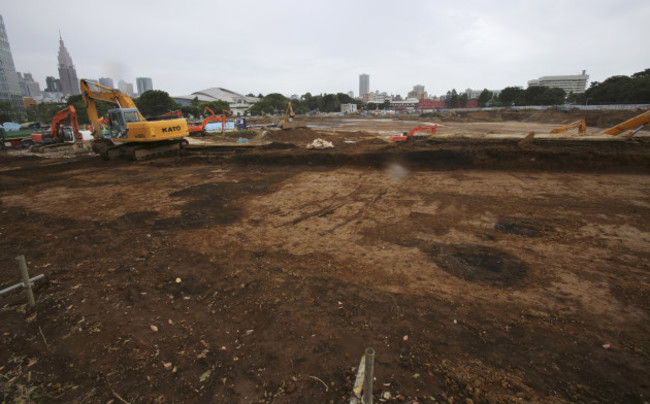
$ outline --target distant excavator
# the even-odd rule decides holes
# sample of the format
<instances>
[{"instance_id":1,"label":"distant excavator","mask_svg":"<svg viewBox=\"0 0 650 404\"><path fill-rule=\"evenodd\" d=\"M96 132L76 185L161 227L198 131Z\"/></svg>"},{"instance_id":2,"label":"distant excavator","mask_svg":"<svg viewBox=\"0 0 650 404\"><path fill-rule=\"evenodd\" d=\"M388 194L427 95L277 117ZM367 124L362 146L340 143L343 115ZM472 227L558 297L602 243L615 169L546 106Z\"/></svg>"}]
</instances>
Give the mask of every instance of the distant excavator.
<instances>
[{"instance_id":1,"label":"distant excavator","mask_svg":"<svg viewBox=\"0 0 650 404\"><path fill-rule=\"evenodd\" d=\"M613 136L617 136L623 133L625 137L631 137L648 125L650 124L650 110L646 110L646 111L636 116L621 123L602 132L599 134L604 134Z\"/></svg>"},{"instance_id":2,"label":"distant excavator","mask_svg":"<svg viewBox=\"0 0 650 404\"><path fill-rule=\"evenodd\" d=\"M227 113L233 114L228 110L222 110L222 115L216 115L214 111L210 107L205 107L204 111L204 115L207 117L203 120L201 125L189 126L188 130L191 136L205 135L206 125L211 122L221 121L222 125L222 133L224 132L226 124L227 117ZM210 115L206 114L210 113Z\"/></svg>"},{"instance_id":3,"label":"distant excavator","mask_svg":"<svg viewBox=\"0 0 650 404\"><path fill-rule=\"evenodd\" d=\"M295 114L293 110L291 102L289 102L287 108L285 112L285 118L277 125L282 129L291 129L302 128L306 127L306 125L294 121Z\"/></svg>"},{"instance_id":4,"label":"distant excavator","mask_svg":"<svg viewBox=\"0 0 650 404\"><path fill-rule=\"evenodd\" d=\"M578 133L581 134L585 134L586 132L586 123L585 119L582 119L560 127L552 130L548 133L553 134L563 133L574 129L578 129Z\"/></svg>"},{"instance_id":5,"label":"distant excavator","mask_svg":"<svg viewBox=\"0 0 650 404\"><path fill-rule=\"evenodd\" d=\"M433 134L437 131L438 125L432 125L434 126L426 125L422 125L424 126L419 126L412 129L408 132L405 132L401 135L394 135L391 140L394 142L404 142L409 141L413 137L416 132L427 131Z\"/></svg>"},{"instance_id":6,"label":"distant excavator","mask_svg":"<svg viewBox=\"0 0 650 404\"><path fill-rule=\"evenodd\" d=\"M55 113L52 121L50 131L46 132L42 132L32 133L29 138L22 140L22 146L27 147L32 146L37 147L32 151L44 151L45 146L53 146L55 145L81 143L83 142L83 138L80 132L75 108L71 105Z\"/></svg>"}]
</instances>

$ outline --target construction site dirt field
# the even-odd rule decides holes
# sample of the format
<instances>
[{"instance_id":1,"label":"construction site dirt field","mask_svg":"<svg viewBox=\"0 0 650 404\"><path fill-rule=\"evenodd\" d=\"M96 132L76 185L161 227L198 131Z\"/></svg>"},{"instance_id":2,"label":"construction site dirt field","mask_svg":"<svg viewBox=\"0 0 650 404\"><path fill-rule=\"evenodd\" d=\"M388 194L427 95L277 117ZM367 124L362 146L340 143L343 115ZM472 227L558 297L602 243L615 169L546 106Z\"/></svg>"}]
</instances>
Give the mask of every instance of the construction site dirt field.
<instances>
[{"instance_id":1,"label":"construction site dirt field","mask_svg":"<svg viewBox=\"0 0 650 404\"><path fill-rule=\"evenodd\" d=\"M139 162L107 161L92 155L48 159L16 153L0 153L0 289L21 281L15 256L25 255L31 276L46 275L34 284L36 308L29 308L23 290L0 295L0 386L3 402L125 403L349 403L360 357L369 346L375 350L374 402L405 403L641 403L650 401L650 147L647 130L628 140L594 135L609 122L589 123L588 137L540 135L573 118L551 122L500 119L440 121L439 134L397 145L386 137L424 122L420 120L316 119L308 121L309 128L265 131L242 147L209 147L211 136L199 139L177 155ZM334 149L308 150L304 146L317 137L334 142Z\"/></svg>"}]
</instances>

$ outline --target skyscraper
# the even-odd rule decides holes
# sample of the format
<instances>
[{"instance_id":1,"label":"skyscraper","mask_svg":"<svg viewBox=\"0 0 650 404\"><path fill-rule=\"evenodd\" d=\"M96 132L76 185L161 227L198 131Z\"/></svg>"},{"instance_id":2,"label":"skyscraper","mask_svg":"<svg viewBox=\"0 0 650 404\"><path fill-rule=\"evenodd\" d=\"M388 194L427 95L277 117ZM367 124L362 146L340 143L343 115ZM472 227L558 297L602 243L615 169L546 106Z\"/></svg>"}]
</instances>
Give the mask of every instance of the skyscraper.
<instances>
[{"instance_id":1,"label":"skyscraper","mask_svg":"<svg viewBox=\"0 0 650 404\"><path fill-rule=\"evenodd\" d=\"M60 80L52 76L47 76L46 78L46 82L47 86L45 91L50 92L61 92L61 89Z\"/></svg>"},{"instance_id":2,"label":"skyscraper","mask_svg":"<svg viewBox=\"0 0 650 404\"><path fill-rule=\"evenodd\" d=\"M152 79L147 77L137 77L136 80L137 88L138 92L140 95L147 91L152 90L153 90Z\"/></svg>"},{"instance_id":3,"label":"skyscraper","mask_svg":"<svg viewBox=\"0 0 650 404\"><path fill-rule=\"evenodd\" d=\"M112 79L107 77L102 77L100 78L99 79L99 84L103 85L107 87L114 88L114 83Z\"/></svg>"},{"instance_id":4,"label":"skyscraper","mask_svg":"<svg viewBox=\"0 0 650 404\"><path fill-rule=\"evenodd\" d=\"M71 58L60 35L60 44L58 58L58 65L61 88L61 90L65 95L80 94L79 80L77 77L76 71Z\"/></svg>"},{"instance_id":5,"label":"skyscraper","mask_svg":"<svg viewBox=\"0 0 650 404\"><path fill-rule=\"evenodd\" d=\"M14 108L23 109L24 105L20 86L11 51L2 16L0 14L0 102L10 102Z\"/></svg>"},{"instance_id":6,"label":"skyscraper","mask_svg":"<svg viewBox=\"0 0 650 404\"><path fill-rule=\"evenodd\" d=\"M118 83L118 90L121 92L126 94L130 96L133 96L133 85L132 83L126 82L123 80L119 80Z\"/></svg>"},{"instance_id":7,"label":"skyscraper","mask_svg":"<svg viewBox=\"0 0 650 404\"><path fill-rule=\"evenodd\" d=\"M38 82L34 81L33 77L31 73L26 73L22 74L17 72L20 87L24 97L39 97L41 94L40 86Z\"/></svg>"},{"instance_id":8,"label":"skyscraper","mask_svg":"<svg viewBox=\"0 0 650 404\"><path fill-rule=\"evenodd\" d=\"M359 98L363 98L364 95L369 93L369 75L367 74L360 74L359 79Z\"/></svg>"}]
</instances>

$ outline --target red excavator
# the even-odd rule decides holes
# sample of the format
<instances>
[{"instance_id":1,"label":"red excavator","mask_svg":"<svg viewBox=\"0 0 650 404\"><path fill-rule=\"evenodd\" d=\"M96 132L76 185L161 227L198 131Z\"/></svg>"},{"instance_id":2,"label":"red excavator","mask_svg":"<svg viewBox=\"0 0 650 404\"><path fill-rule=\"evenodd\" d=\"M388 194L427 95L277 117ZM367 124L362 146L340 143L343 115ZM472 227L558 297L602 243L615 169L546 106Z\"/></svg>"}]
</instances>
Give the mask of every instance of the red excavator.
<instances>
[{"instance_id":1,"label":"red excavator","mask_svg":"<svg viewBox=\"0 0 650 404\"><path fill-rule=\"evenodd\" d=\"M432 134L434 134L439 126L436 125L432 126L428 125L422 125L424 126L419 126L412 129L408 132L405 132L401 135L395 135L391 138L393 142L405 142L412 138L415 133L421 131L428 131Z\"/></svg>"},{"instance_id":2,"label":"red excavator","mask_svg":"<svg viewBox=\"0 0 650 404\"><path fill-rule=\"evenodd\" d=\"M205 129L208 123L212 122L221 121L222 123L222 132L224 131L227 117L226 113L233 113L228 110L222 110L222 115L216 115L213 110L208 107L204 108L204 114L206 117L200 126L189 126L188 128L189 134L194 136L201 135L205 134ZM209 111L210 115L206 115Z\"/></svg>"},{"instance_id":3,"label":"red excavator","mask_svg":"<svg viewBox=\"0 0 650 404\"><path fill-rule=\"evenodd\" d=\"M76 111L74 107L70 105L56 113L52 120L50 132L39 132L31 134L30 138L23 140L23 146L26 147L33 145L44 145L66 143L81 143L83 138L79 130Z\"/></svg>"}]
</instances>

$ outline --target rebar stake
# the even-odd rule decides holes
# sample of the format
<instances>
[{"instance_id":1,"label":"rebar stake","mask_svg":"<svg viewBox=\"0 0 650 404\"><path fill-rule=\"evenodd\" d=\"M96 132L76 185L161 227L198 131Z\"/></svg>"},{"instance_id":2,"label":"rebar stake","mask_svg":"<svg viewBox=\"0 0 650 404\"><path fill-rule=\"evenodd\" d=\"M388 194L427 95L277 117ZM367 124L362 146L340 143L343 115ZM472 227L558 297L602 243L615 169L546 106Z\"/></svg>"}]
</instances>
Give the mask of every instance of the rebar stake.
<instances>
[{"instance_id":1,"label":"rebar stake","mask_svg":"<svg viewBox=\"0 0 650 404\"><path fill-rule=\"evenodd\" d=\"M15 258L17 259L19 265L22 277L23 284L26 291L28 303L30 307L35 307L35 302L30 280L26 263L24 255L20 255Z\"/></svg>"},{"instance_id":2,"label":"rebar stake","mask_svg":"<svg viewBox=\"0 0 650 404\"><path fill-rule=\"evenodd\" d=\"M362 402L364 404L372 404L373 400L373 393L374 371L374 358L375 352L373 348L367 348L365 352L365 379L363 391Z\"/></svg>"}]
</instances>

